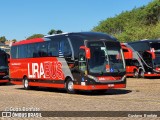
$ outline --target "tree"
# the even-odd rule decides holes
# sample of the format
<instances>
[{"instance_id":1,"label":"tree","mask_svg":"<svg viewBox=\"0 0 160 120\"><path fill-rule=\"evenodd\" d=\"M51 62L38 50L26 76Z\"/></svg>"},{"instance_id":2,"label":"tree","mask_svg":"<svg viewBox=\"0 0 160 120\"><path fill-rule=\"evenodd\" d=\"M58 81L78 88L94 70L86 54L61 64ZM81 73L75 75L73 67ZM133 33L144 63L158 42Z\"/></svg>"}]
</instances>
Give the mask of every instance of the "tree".
<instances>
[{"instance_id":1,"label":"tree","mask_svg":"<svg viewBox=\"0 0 160 120\"><path fill-rule=\"evenodd\" d=\"M26 39L40 38L44 37L44 35L42 34L34 34L30 36Z\"/></svg>"},{"instance_id":2,"label":"tree","mask_svg":"<svg viewBox=\"0 0 160 120\"><path fill-rule=\"evenodd\" d=\"M59 34L64 32L61 30L56 30L52 29L47 33L50 35L55 34Z\"/></svg>"},{"instance_id":3,"label":"tree","mask_svg":"<svg viewBox=\"0 0 160 120\"><path fill-rule=\"evenodd\" d=\"M4 37L6 36L2 36L1 38L0 36L0 41L1 43L5 43L6 40L8 40Z\"/></svg>"},{"instance_id":4,"label":"tree","mask_svg":"<svg viewBox=\"0 0 160 120\"><path fill-rule=\"evenodd\" d=\"M58 30L57 29L56 34L60 34L64 32L60 30Z\"/></svg>"},{"instance_id":5,"label":"tree","mask_svg":"<svg viewBox=\"0 0 160 120\"><path fill-rule=\"evenodd\" d=\"M18 40L14 39L11 41L15 42Z\"/></svg>"},{"instance_id":6,"label":"tree","mask_svg":"<svg viewBox=\"0 0 160 120\"><path fill-rule=\"evenodd\" d=\"M56 34L56 30L52 29L48 32L49 35Z\"/></svg>"},{"instance_id":7,"label":"tree","mask_svg":"<svg viewBox=\"0 0 160 120\"><path fill-rule=\"evenodd\" d=\"M153 2L150 2L148 5L140 7L141 8L135 8L130 11L126 11L121 13L122 14L116 15L117 16L110 18L105 19L107 20L99 21L101 22L97 26L92 29L92 31L102 32L110 34L114 36L123 42L133 41L143 39L154 39L159 38L160 34L160 0L153 0Z\"/></svg>"}]
</instances>

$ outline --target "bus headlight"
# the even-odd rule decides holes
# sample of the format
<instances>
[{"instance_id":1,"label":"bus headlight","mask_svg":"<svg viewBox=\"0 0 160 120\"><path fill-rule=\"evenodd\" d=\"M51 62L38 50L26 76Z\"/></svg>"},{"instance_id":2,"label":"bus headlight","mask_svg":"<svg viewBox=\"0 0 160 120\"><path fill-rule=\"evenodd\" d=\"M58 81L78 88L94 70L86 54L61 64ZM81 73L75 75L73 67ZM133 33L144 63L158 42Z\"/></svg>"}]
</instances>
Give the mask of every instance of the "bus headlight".
<instances>
[{"instance_id":1,"label":"bus headlight","mask_svg":"<svg viewBox=\"0 0 160 120\"><path fill-rule=\"evenodd\" d=\"M96 81L96 82L100 82L99 81L96 77L89 75L87 75L87 77Z\"/></svg>"}]
</instances>

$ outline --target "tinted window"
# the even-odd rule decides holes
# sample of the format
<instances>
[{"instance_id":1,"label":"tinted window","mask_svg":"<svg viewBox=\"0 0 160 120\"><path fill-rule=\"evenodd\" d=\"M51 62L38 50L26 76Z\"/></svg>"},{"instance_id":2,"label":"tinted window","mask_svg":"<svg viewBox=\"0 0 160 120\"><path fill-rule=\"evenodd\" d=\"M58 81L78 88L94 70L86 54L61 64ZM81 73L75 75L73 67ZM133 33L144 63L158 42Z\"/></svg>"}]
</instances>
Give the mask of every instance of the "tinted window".
<instances>
[{"instance_id":1,"label":"tinted window","mask_svg":"<svg viewBox=\"0 0 160 120\"><path fill-rule=\"evenodd\" d=\"M65 57L71 57L71 53L72 54L70 45L68 41L68 39L64 38L62 39L61 40L60 45L60 49L62 53L64 56Z\"/></svg>"},{"instance_id":2,"label":"tinted window","mask_svg":"<svg viewBox=\"0 0 160 120\"><path fill-rule=\"evenodd\" d=\"M11 49L11 58L18 58L18 52L17 54L18 50L18 47L16 46L12 46Z\"/></svg>"},{"instance_id":3,"label":"tinted window","mask_svg":"<svg viewBox=\"0 0 160 120\"><path fill-rule=\"evenodd\" d=\"M128 44L132 46L134 50L139 51L143 51L150 50L149 44L146 42L139 42L135 43L130 43Z\"/></svg>"},{"instance_id":4,"label":"tinted window","mask_svg":"<svg viewBox=\"0 0 160 120\"><path fill-rule=\"evenodd\" d=\"M28 46L28 50L27 57L30 58L35 57L37 54L37 48L36 50L37 46L36 48L35 44L29 44Z\"/></svg>"},{"instance_id":5,"label":"tinted window","mask_svg":"<svg viewBox=\"0 0 160 120\"><path fill-rule=\"evenodd\" d=\"M4 53L0 53L0 57L1 55L0 60L0 70L2 67L2 69L7 66L7 62L8 64L7 59L7 54ZM0 52L1 52L1 51L0 50Z\"/></svg>"},{"instance_id":6,"label":"tinted window","mask_svg":"<svg viewBox=\"0 0 160 120\"><path fill-rule=\"evenodd\" d=\"M68 37L62 36L57 36L59 37L54 37L50 38L51 40L49 43L48 50L49 48L48 52L49 56L53 56L66 57L70 57L72 55L71 48L71 47L67 38Z\"/></svg>"},{"instance_id":7,"label":"tinted window","mask_svg":"<svg viewBox=\"0 0 160 120\"><path fill-rule=\"evenodd\" d=\"M83 38L82 38L78 36L70 36L70 39L73 47L74 53L75 58L78 58L78 55L80 46L84 46L84 43Z\"/></svg>"},{"instance_id":8,"label":"tinted window","mask_svg":"<svg viewBox=\"0 0 160 120\"><path fill-rule=\"evenodd\" d=\"M53 40L49 42L48 45L48 56L54 56L58 57L59 55L59 41L57 40Z\"/></svg>"},{"instance_id":9,"label":"tinted window","mask_svg":"<svg viewBox=\"0 0 160 120\"><path fill-rule=\"evenodd\" d=\"M20 45L22 46L18 46L18 58L26 58L27 57L27 53L28 49L27 45Z\"/></svg>"},{"instance_id":10,"label":"tinted window","mask_svg":"<svg viewBox=\"0 0 160 120\"><path fill-rule=\"evenodd\" d=\"M158 42L152 42L154 43L150 43L151 48L154 48L155 51L158 52L160 51L160 43Z\"/></svg>"},{"instance_id":11,"label":"tinted window","mask_svg":"<svg viewBox=\"0 0 160 120\"><path fill-rule=\"evenodd\" d=\"M48 55L48 43L46 42L41 42L43 43L38 43L38 53L39 57L47 57Z\"/></svg>"}]
</instances>

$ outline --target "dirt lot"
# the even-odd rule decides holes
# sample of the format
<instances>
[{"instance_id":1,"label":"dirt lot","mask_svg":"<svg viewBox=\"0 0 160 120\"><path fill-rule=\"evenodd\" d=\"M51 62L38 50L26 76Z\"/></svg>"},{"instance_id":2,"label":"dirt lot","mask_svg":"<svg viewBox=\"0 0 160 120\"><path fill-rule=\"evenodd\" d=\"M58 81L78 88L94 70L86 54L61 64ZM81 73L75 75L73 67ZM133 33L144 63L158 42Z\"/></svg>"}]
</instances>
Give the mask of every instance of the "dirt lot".
<instances>
[{"instance_id":1,"label":"dirt lot","mask_svg":"<svg viewBox=\"0 0 160 120\"><path fill-rule=\"evenodd\" d=\"M109 90L105 93L103 94L99 94L87 92L81 92L77 94L72 94L74 95L69 94L64 90L51 89L43 88L28 90L24 90L22 85L0 85L0 111L4 111L5 109L16 108L20 108L24 107L29 108L39 108L41 112L42 111L160 111L160 79L140 79L128 78L127 81L127 88L123 89Z\"/></svg>"}]
</instances>

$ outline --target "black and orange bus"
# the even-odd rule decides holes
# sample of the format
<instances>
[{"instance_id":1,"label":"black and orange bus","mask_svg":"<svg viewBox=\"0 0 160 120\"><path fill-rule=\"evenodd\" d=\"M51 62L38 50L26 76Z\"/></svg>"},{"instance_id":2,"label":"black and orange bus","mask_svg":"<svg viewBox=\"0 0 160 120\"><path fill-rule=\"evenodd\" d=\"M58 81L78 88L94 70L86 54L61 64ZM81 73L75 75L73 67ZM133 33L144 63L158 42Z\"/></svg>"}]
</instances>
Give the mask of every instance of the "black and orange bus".
<instances>
[{"instance_id":1,"label":"black and orange bus","mask_svg":"<svg viewBox=\"0 0 160 120\"><path fill-rule=\"evenodd\" d=\"M126 66L126 76L129 77L133 77L137 78L140 77L140 74L139 74L141 70L143 70L142 66L143 66L142 62L137 53L132 47L125 43L121 43L121 45L124 55Z\"/></svg>"},{"instance_id":2,"label":"black and orange bus","mask_svg":"<svg viewBox=\"0 0 160 120\"><path fill-rule=\"evenodd\" d=\"M9 70L8 66L8 62L9 54L8 54L4 51L0 49L0 83L8 83L9 81L9 75L8 77L9 73L8 70L9 72L8 68Z\"/></svg>"},{"instance_id":3,"label":"black and orange bus","mask_svg":"<svg viewBox=\"0 0 160 120\"><path fill-rule=\"evenodd\" d=\"M66 33L48 36L46 36L43 38L39 38L28 40L24 40L14 43L11 48L11 57L9 67L10 65L10 79L13 84L23 84L25 89L29 89L30 87L37 86L46 87L61 88L65 88L68 93L73 93L77 90L106 90L112 88L126 88L126 80L125 63L123 54L120 43L117 39L109 35L103 33L89 32L79 32L77 33Z\"/></svg>"},{"instance_id":4,"label":"black and orange bus","mask_svg":"<svg viewBox=\"0 0 160 120\"><path fill-rule=\"evenodd\" d=\"M138 57L137 56L137 61L138 59L140 64L139 75L141 77L160 77L160 40L141 40L139 41L131 42L127 43L130 48L132 48L136 53Z\"/></svg>"}]
</instances>

